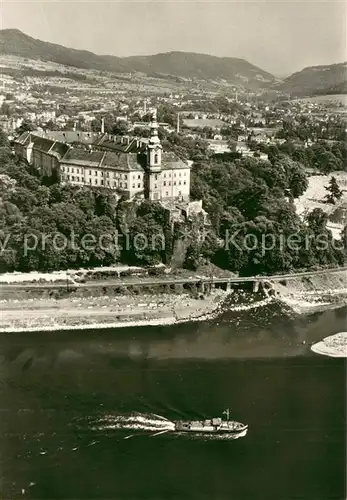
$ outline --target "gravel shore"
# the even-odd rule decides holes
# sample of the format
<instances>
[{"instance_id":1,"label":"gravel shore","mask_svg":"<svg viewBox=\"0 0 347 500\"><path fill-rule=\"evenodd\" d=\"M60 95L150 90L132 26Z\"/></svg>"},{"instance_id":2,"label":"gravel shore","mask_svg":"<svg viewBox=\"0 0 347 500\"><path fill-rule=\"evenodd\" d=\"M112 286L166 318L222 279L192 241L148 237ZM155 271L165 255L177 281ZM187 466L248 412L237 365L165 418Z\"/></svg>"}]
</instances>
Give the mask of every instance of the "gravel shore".
<instances>
[{"instance_id":1,"label":"gravel shore","mask_svg":"<svg viewBox=\"0 0 347 500\"><path fill-rule=\"evenodd\" d=\"M67 297L59 299L47 298L11 300L2 300L1 307L0 332L31 330L54 330L76 328L98 328L161 324L173 324L177 322L191 321L204 318L216 312L226 297L226 292L217 289L213 294L200 298L193 298L189 294L175 295L171 294L130 296Z\"/></svg>"},{"instance_id":2,"label":"gravel shore","mask_svg":"<svg viewBox=\"0 0 347 500\"><path fill-rule=\"evenodd\" d=\"M325 338L321 341L311 346L312 351L318 354L325 355L331 357L347 357L347 332L340 332L340 333Z\"/></svg>"}]
</instances>

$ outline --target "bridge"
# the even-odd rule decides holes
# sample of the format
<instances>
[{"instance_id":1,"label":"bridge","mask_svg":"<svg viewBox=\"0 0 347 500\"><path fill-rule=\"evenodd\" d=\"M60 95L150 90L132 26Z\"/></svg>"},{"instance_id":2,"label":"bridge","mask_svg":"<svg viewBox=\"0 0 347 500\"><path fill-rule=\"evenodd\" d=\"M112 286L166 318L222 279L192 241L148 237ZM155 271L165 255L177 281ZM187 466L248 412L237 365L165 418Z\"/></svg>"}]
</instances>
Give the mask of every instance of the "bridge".
<instances>
[{"instance_id":1,"label":"bridge","mask_svg":"<svg viewBox=\"0 0 347 500\"><path fill-rule=\"evenodd\" d=\"M253 290L258 291L260 285L266 285L276 281L284 281L306 277L308 278L320 275L328 275L346 272L346 280L347 278L347 266L337 268L285 274L263 276L233 277L196 276L184 278L164 277L157 278L145 277L130 277L126 279L119 278L115 279L93 280L86 282L75 282L67 272L65 282L61 281L59 282L19 283L1 283L1 291L4 292L17 289L24 290L37 290L62 289L73 290L86 288L87 289L94 289L98 288L107 289L120 289L144 287L182 287L186 289L194 286L203 293L216 287L225 288L228 292L235 285L246 283L253 283Z\"/></svg>"}]
</instances>

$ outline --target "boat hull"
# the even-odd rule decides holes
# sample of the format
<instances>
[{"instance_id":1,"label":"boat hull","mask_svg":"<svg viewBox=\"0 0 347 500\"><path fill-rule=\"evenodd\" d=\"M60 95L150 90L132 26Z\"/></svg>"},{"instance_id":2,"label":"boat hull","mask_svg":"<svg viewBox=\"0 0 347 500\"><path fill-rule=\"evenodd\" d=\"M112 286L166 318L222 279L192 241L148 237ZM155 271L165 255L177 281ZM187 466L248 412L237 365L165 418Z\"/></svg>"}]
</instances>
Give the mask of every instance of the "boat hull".
<instances>
[{"instance_id":1,"label":"boat hull","mask_svg":"<svg viewBox=\"0 0 347 500\"><path fill-rule=\"evenodd\" d=\"M249 426L236 422L228 422L228 425L201 425L200 423L185 421L181 422L177 422L175 425L175 431L182 432L193 433L214 434L218 434L239 435L247 432Z\"/></svg>"},{"instance_id":2,"label":"boat hull","mask_svg":"<svg viewBox=\"0 0 347 500\"><path fill-rule=\"evenodd\" d=\"M185 429L175 428L175 431L180 432L192 433L215 434L236 435L245 435L248 429L247 428L243 430L239 431L218 430L214 430L194 429Z\"/></svg>"}]
</instances>

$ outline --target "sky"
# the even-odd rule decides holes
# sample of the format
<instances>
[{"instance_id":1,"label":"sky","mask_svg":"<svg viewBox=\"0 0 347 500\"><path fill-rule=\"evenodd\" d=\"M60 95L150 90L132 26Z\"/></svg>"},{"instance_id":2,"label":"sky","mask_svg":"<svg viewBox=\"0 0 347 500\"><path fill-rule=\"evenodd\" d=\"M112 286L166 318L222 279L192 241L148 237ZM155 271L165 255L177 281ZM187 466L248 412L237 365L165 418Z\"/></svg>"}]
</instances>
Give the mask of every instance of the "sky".
<instances>
[{"instance_id":1,"label":"sky","mask_svg":"<svg viewBox=\"0 0 347 500\"><path fill-rule=\"evenodd\" d=\"M285 76L308 66L346 61L346 1L334 0L323 1L317 0L200 0L91 0L0 0L0 29L16 28L35 38L73 48L89 50L96 53L122 56L152 54L176 50L242 58L277 76Z\"/></svg>"}]
</instances>

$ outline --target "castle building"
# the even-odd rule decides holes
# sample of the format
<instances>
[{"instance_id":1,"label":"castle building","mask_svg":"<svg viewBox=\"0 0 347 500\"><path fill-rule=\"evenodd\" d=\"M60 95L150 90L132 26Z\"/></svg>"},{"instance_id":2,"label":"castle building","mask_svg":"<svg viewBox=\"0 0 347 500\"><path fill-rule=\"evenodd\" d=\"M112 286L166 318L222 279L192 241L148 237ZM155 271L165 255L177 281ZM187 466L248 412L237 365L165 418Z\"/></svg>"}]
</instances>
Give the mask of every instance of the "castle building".
<instances>
[{"instance_id":1,"label":"castle building","mask_svg":"<svg viewBox=\"0 0 347 500\"><path fill-rule=\"evenodd\" d=\"M117 191L120 195L128 199L136 197L154 200L178 200L189 201L190 185L190 165L180 159L175 153L163 150L158 134L157 112L153 112L149 139L112 136L108 134L70 131L25 132L14 141L15 154L24 159L39 170L42 175L51 175L53 171L57 172L61 182L81 186L87 186L91 188L105 188Z\"/></svg>"}]
</instances>

